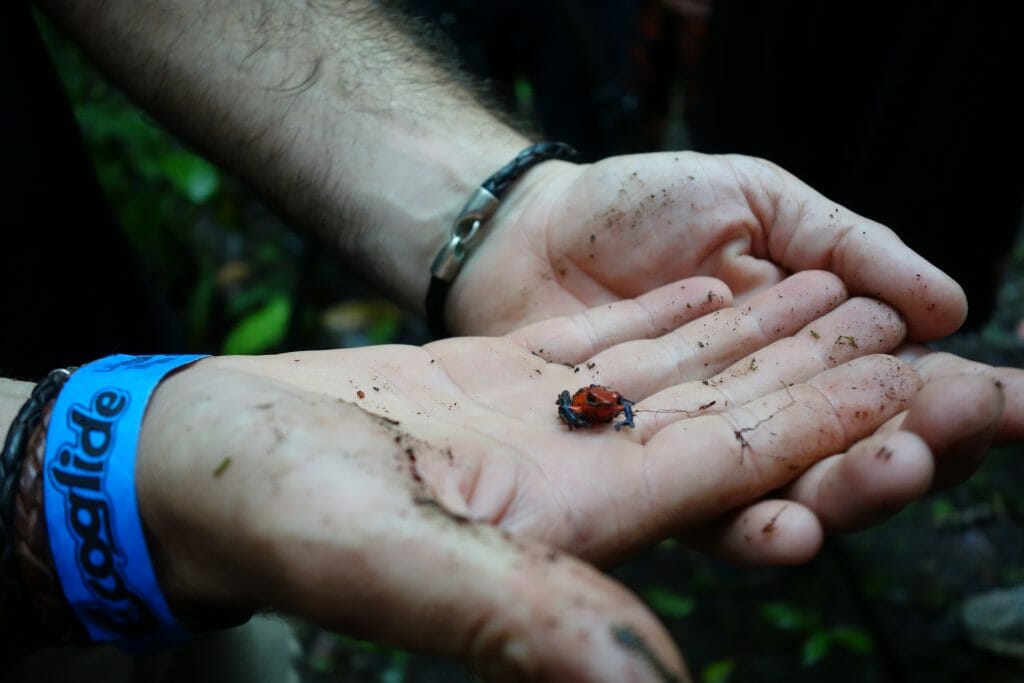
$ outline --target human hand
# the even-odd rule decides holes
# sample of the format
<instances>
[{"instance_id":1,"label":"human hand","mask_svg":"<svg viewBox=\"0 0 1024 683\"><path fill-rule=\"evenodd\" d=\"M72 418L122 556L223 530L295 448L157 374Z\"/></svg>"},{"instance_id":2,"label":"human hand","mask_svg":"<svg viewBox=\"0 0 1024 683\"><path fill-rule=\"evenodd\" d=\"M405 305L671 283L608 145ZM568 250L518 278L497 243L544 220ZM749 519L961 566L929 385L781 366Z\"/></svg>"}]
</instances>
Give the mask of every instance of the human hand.
<instances>
[{"instance_id":1,"label":"human hand","mask_svg":"<svg viewBox=\"0 0 1024 683\"><path fill-rule=\"evenodd\" d=\"M900 350L899 356L911 362L924 383L908 409L891 418L874 433L844 452L819 461L791 483L748 509L737 511L686 536L689 545L726 559L751 563L798 561L808 559L818 548L822 534L862 529L881 521L929 491L940 490L965 481L980 467L990 446L1018 442L1024 439L1024 370L1010 367L994 367L911 344ZM766 540L750 532L766 522L771 524L774 547L760 548L749 539Z\"/></svg>"},{"instance_id":2,"label":"human hand","mask_svg":"<svg viewBox=\"0 0 1024 683\"><path fill-rule=\"evenodd\" d=\"M976 471L991 445L1024 440L1024 370L1008 367L996 368L916 345L887 346L904 334L903 324L884 306L876 312L878 329L886 334L866 337L871 347L863 353L892 351L915 366L923 385L908 407L847 450L821 460L770 495L730 511L719 519L687 529L682 535L687 544L728 560L750 564L799 564L814 557L825 535L865 528L884 520L929 491L962 483ZM736 309L724 310L702 321L700 333L694 323L679 331L674 343L685 350L670 352L661 340L630 342L634 361L647 370L646 360L675 352L679 367L672 381L683 382L669 391L667 399L704 407L705 416L772 390L774 382L795 382L852 357L850 348L865 344L864 337L846 333L833 323L838 312L828 313L791 337L771 325L784 318L791 303L820 290L821 314L845 300L846 290L834 276L804 271L749 302L766 335L759 338L726 333ZM579 319L575 325L587 330L586 343L559 345L555 339L571 337L549 320L512 334L532 348L541 348L555 358L595 354L616 331ZM842 310L874 310L872 304L857 299L846 303ZM654 416L655 425L688 416L672 411ZM652 387L639 385L634 393L641 396ZM664 392L648 399L665 401ZM711 351L712 338L722 345ZM635 327L629 331L642 336L643 330Z\"/></svg>"},{"instance_id":3,"label":"human hand","mask_svg":"<svg viewBox=\"0 0 1024 683\"><path fill-rule=\"evenodd\" d=\"M901 242L891 230L839 206L777 166L760 159L735 155L708 156L685 151L613 157L587 166L547 161L522 178L493 218L489 233L467 260L449 295L448 319L454 331L476 334L503 334L529 321L577 313L601 304L635 296L672 281L694 275L709 275L725 281L740 302L794 272L817 268L835 273L854 295L866 295L888 302L906 318L911 340L932 340L953 332L966 317L966 301L960 286Z\"/></svg>"},{"instance_id":4,"label":"human hand","mask_svg":"<svg viewBox=\"0 0 1024 683\"><path fill-rule=\"evenodd\" d=\"M910 343L898 350L898 356L912 364L924 384L906 409L890 419L872 434L843 452L818 461L785 486L753 504L684 534L683 539L689 546L728 560L750 564L795 564L809 560L819 549L824 535L859 530L877 524L929 492L963 483L978 470L991 446L1024 441L1024 370L1011 367L994 367Z\"/></svg>"},{"instance_id":5,"label":"human hand","mask_svg":"<svg viewBox=\"0 0 1024 683\"><path fill-rule=\"evenodd\" d=\"M697 278L583 316L535 324L507 338L455 338L416 348L394 346L274 356L209 358L166 380L154 395L143 429L138 468L141 511L152 536L162 583L172 600L182 603L269 605L354 634L468 660L493 676L505 667L533 680L667 680L682 667L666 634L638 600L599 572L559 550L599 563L617 560L666 536L690 531L776 491L823 458L850 448L908 405L920 386L910 366L891 356L868 355L898 344L904 333L898 317L884 305L865 299L847 301L834 276L803 272L742 306L695 318L728 303L728 292L713 280ZM605 427L571 431L555 417L555 395L590 382L607 383L638 400L635 430ZM643 328L662 320L686 323L657 340L616 344L575 368L544 361L534 343L544 340L556 354L580 353L600 329ZM712 387L686 377L718 368L723 382ZM702 387L716 390L715 404L689 392Z\"/></svg>"}]
</instances>

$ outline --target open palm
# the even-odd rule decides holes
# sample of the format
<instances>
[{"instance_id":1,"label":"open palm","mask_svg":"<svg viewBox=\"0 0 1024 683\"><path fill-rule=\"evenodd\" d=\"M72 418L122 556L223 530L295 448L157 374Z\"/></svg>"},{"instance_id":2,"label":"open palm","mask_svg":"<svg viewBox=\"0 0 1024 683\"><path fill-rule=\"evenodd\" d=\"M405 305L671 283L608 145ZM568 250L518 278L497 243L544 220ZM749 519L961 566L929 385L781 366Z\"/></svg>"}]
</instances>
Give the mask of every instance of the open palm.
<instances>
[{"instance_id":1,"label":"open palm","mask_svg":"<svg viewBox=\"0 0 1024 683\"><path fill-rule=\"evenodd\" d=\"M782 280L787 274L815 268L835 273L852 293L885 300L907 318L910 339L931 340L953 332L966 316L966 301L958 285L902 243L891 230L837 205L779 167L760 159L736 155L707 156L688 151L612 157L594 164L578 166L562 162L547 162L529 173L498 211L487 234L455 282L448 309L453 330L463 333L505 333L527 322L580 312L597 305L635 296L693 274L721 278L740 300Z\"/></svg>"},{"instance_id":2,"label":"open palm","mask_svg":"<svg viewBox=\"0 0 1024 683\"><path fill-rule=\"evenodd\" d=\"M806 555L821 533L804 504L837 482L835 472L857 472L861 462L883 470L868 484L920 490L931 482L898 447L885 452L875 428L899 420L921 386L911 365L878 352L897 346L905 328L891 308L868 299L848 299L834 275L810 272L794 276L736 308L719 282L697 278L579 316L542 322L502 338L454 338L420 348L399 346L204 360L165 381L155 394L144 425L139 464L140 502L154 543L161 580L173 602L274 607L362 636L468 660L484 673L513 669L533 680L670 680L681 667L674 645L637 597L577 558L606 564L674 533L699 536L713 526L719 549L741 555L744 545L783 559ZM636 428L569 430L556 416L557 393L591 383L609 384L636 401ZM547 352L578 354L591 343L587 333L604 326L641 328L663 315L680 323L660 337L615 345L574 366L545 361ZM764 497L834 458L849 464L829 468L788 502Z\"/></svg>"}]
</instances>

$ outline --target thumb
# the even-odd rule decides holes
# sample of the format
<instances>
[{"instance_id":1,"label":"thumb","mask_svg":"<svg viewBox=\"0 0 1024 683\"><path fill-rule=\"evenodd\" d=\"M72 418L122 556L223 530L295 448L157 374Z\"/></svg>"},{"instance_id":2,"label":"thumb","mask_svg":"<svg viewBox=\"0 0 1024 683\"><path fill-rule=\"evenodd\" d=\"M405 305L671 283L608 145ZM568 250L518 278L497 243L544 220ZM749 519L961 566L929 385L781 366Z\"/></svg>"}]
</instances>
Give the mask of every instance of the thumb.
<instances>
[{"instance_id":1,"label":"thumb","mask_svg":"<svg viewBox=\"0 0 1024 683\"><path fill-rule=\"evenodd\" d=\"M437 501L424 440L393 430L395 424L334 401L260 377L258 363L232 360L248 372L224 372L209 364L168 379L154 397L140 444L138 484L143 519L153 541L154 561L164 592L174 604L267 605L330 629L427 653L462 659L491 681L630 682L688 681L680 657L662 626L638 599L619 584L579 560L452 511Z\"/></svg>"},{"instance_id":2,"label":"thumb","mask_svg":"<svg viewBox=\"0 0 1024 683\"><path fill-rule=\"evenodd\" d=\"M635 595L613 580L576 558L485 524L453 514L430 498L413 501L411 510L377 533L362 557L335 566L344 568L344 584L335 576L323 576L321 586L351 585L359 587L337 601L340 591L321 592L299 608L307 618L329 627L418 651L464 660L471 669L486 680L502 681L615 682L678 682L690 680L679 655L666 631ZM351 575L353 566L362 568L362 580ZM308 575L303 586L316 585Z\"/></svg>"}]
</instances>

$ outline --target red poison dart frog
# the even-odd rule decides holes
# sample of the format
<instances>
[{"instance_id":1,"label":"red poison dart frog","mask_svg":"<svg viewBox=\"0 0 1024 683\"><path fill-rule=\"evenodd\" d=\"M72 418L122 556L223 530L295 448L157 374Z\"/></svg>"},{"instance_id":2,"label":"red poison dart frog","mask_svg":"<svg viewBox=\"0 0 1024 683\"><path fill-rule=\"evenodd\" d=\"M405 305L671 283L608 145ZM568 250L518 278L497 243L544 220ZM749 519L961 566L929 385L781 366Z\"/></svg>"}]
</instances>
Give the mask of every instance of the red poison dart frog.
<instances>
[{"instance_id":1,"label":"red poison dart frog","mask_svg":"<svg viewBox=\"0 0 1024 683\"><path fill-rule=\"evenodd\" d=\"M596 423L608 423L620 414L624 414L624 419L614 424L614 429L618 432L624 425L635 429L633 409L634 402L624 398L620 393L605 386L593 384L580 388L571 397L568 390L563 390L556 401L559 417L570 429L588 427Z\"/></svg>"}]
</instances>

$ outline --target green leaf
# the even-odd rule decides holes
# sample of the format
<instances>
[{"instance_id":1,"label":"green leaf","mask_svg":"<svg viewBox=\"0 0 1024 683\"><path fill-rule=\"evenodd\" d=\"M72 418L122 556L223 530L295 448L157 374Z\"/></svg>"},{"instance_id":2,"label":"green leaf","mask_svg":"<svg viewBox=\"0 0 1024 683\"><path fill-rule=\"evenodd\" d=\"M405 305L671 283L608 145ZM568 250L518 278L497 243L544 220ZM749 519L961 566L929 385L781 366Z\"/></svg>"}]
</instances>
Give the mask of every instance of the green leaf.
<instances>
[{"instance_id":1,"label":"green leaf","mask_svg":"<svg viewBox=\"0 0 1024 683\"><path fill-rule=\"evenodd\" d=\"M524 78L516 78L513 84L513 90L516 103L521 111L532 111L535 99L533 86L530 81Z\"/></svg>"},{"instance_id":2,"label":"green leaf","mask_svg":"<svg viewBox=\"0 0 1024 683\"><path fill-rule=\"evenodd\" d=\"M860 654L869 654L873 649L873 641L870 633L860 627L852 626L839 626L832 629L830 632L831 639L851 651Z\"/></svg>"},{"instance_id":3,"label":"green leaf","mask_svg":"<svg viewBox=\"0 0 1024 683\"><path fill-rule=\"evenodd\" d=\"M411 658L410 653L401 649L375 642L358 639L340 634L333 635L342 648L354 651L370 654L382 668L376 675L377 683L404 683Z\"/></svg>"},{"instance_id":4,"label":"green leaf","mask_svg":"<svg viewBox=\"0 0 1024 683\"><path fill-rule=\"evenodd\" d=\"M831 638L829 632L817 632L805 641L802 651L802 664L806 667L810 667L823 659L827 654L831 644Z\"/></svg>"},{"instance_id":5,"label":"green leaf","mask_svg":"<svg viewBox=\"0 0 1024 683\"><path fill-rule=\"evenodd\" d=\"M367 330L367 334L371 344L386 344L392 342L395 338L399 330L401 323L401 319L397 317L382 317L373 321Z\"/></svg>"},{"instance_id":6,"label":"green leaf","mask_svg":"<svg viewBox=\"0 0 1024 683\"><path fill-rule=\"evenodd\" d=\"M108 101L84 101L75 105L75 115L86 135L93 143L104 144L113 141L134 149L151 148L159 145L162 133L143 112L122 101Z\"/></svg>"},{"instance_id":7,"label":"green leaf","mask_svg":"<svg viewBox=\"0 0 1024 683\"><path fill-rule=\"evenodd\" d=\"M193 154L183 151L178 151L165 154L160 159L160 165L161 169L172 185L187 197L194 203L199 204L203 203L212 197L220 187L220 174L217 168L207 161Z\"/></svg>"},{"instance_id":8,"label":"green leaf","mask_svg":"<svg viewBox=\"0 0 1024 683\"><path fill-rule=\"evenodd\" d=\"M647 590L644 595L647 602L653 610L664 616L672 618L683 618L692 614L696 607L696 603L693 599L665 589L654 587Z\"/></svg>"},{"instance_id":9,"label":"green leaf","mask_svg":"<svg viewBox=\"0 0 1024 683\"><path fill-rule=\"evenodd\" d=\"M931 521L934 526L941 526L950 522L956 517L956 508L950 500L942 497L937 497L931 503Z\"/></svg>"},{"instance_id":10,"label":"green leaf","mask_svg":"<svg viewBox=\"0 0 1024 683\"><path fill-rule=\"evenodd\" d=\"M732 659L722 659L713 661L706 665L702 671L701 678L702 683L726 683L730 678L735 667L735 661Z\"/></svg>"},{"instance_id":11,"label":"green leaf","mask_svg":"<svg viewBox=\"0 0 1024 683\"><path fill-rule=\"evenodd\" d=\"M668 538L659 542L656 547L658 551L666 551L670 552L674 551L679 548L680 544L678 540L673 538Z\"/></svg>"},{"instance_id":12,"label":"green leaf","mask_svg":"<svg viewBox=\"0 0 1024 683\"><path fill-rule=\"evenodd\" d=\"M795 607L783 602L768 602L761 605L759 611L761 617L780 630L789 631L808 631L813 625L813 617Z\"/></svg>"},{"instance_id":13,"label":"green leaf","mask_svg":"<svg viewBox=\"0 0 1024 683\"><path fill-rule=\"evenodd\" d=\"M287 297L279 295L271 299L261 308L242 319L227 335L224 342L224 354L258 354L268 351L282 341L286 333L291 315L291 303Z\"/></svg>"}]
</instances>

